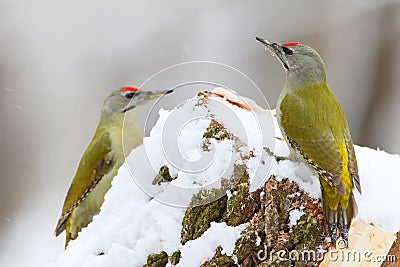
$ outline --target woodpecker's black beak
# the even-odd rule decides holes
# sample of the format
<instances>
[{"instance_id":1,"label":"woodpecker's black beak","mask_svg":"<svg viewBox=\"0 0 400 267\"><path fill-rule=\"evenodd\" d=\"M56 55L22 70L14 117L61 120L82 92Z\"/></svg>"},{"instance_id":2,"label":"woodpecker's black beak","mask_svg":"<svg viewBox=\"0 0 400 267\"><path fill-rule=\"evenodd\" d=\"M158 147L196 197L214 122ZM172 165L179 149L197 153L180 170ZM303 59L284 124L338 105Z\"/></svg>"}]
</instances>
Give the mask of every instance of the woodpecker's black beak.
<instances>
[{"instance_id":1,"label":"woodpecker's black beak","mask_svg":"<svg viewBox=\"0 0 400 267\"><path fill-rule=\"evenodd\" d=\"M129 103L128 106L123 109L122 112L126 112L132 109L137 107L142 104L145 103L150 100L164 96L164 95L172 93L174 91L171 89L165 89L167 90L147 91L140 91L136 93Z\"/></svg>"},{"instance_id":2,"label":"woodpecker's black beak","mask_svg":"<svg viewBox=\"0 0 400 267\"><path fill-rule=\"evenodd\" d=\"M173 92L173 90L171 89L167 89L167 90L149 91L143 91L142 93L142 97L146 100L148 100L158 98L167 94L169 94Z\"/></svg>"},{"instance_id":3,"label":"woodpecker's black beak","mask_svg":"<svg viewBox=\"0 0 400 267\"><path fill-rule=\"evenodd\" d=\"M280 50L278 48L280 45L276 43L268 41L268 40L258 37L255 37L255 39L261 43L270 51L275 53L276 50Z\"/></svg>"},{"instance_id":4,"label":"woodpecker's black beak","mask_svg":"<svg viewBox=\"0 0 400 267\"><path fill-rule=\"evenodd\" d=\"M272 43L267 40L259 37L255 37L256 40L265 45L269 45Z\"/></svg>"},{"instance_id":5,"label":"woodpecker's black beak","mask_svg":"<svg viewBox=\"0 0 400 267\"><path fill-rule=\"evenodd\" d=\"M255 37L255 39L264 45L266 49L267 50L277 57L284 67L285 69L289 70L289 68L286 62L285 55L280 44L268 41L268 40L259 37Z\"/></svg>"}]
</instances>

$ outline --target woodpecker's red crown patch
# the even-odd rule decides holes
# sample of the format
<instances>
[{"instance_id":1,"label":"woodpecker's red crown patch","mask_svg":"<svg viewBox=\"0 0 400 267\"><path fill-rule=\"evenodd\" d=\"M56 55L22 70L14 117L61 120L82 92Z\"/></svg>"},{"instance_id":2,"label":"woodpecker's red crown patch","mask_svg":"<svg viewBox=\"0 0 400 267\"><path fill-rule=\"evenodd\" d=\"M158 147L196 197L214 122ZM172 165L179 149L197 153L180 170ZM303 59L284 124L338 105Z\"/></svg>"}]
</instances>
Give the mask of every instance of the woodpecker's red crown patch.
<instances>
[{"instance_id":1,"label":"woodpecker's red crown patch","mask_svg":"<svg viewBox=\"0 0 400 267\"><path fill-rule=\"evenodd\" d=\"M290 46L288 47L292 46L296 46L300 44L300 42L291 42L289 43L284 43L283 46Z\"/></svg>"},{"instance_id":2,"label":"woodpecker's red crown patch","mask_svg":"<svg viewBox=\"0 0 400 267\"><path fill-rule=\"evenodd\" d=\"M124 87L120 88L120 91L125 91L138 92L139 90L139 89L132 87L126 86L128 87Z\"/></svg>"}]
</instances>

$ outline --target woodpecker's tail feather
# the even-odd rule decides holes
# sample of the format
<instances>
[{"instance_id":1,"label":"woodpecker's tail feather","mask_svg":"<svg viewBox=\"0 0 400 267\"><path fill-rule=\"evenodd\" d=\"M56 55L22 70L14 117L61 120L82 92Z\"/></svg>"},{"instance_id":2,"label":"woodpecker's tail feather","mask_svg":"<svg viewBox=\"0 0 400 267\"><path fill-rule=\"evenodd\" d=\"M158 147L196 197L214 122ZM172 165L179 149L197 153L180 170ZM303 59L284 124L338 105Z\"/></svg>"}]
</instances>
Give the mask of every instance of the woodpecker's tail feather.
<instances>
[{"instance_id":1,"label":"woodpecker's tail feather","mask_svg":"<svg viewBox=\"0 0 400 267\"><path fill-rule=\"evenodd\" d=\"M71 225L70 227L71 220L69 217L66 221L66 225L65 229L66 237L64 247L64 249L67 249L68 244L71 239L71 234L70 229Z\"/></svg>"}]
</instances>

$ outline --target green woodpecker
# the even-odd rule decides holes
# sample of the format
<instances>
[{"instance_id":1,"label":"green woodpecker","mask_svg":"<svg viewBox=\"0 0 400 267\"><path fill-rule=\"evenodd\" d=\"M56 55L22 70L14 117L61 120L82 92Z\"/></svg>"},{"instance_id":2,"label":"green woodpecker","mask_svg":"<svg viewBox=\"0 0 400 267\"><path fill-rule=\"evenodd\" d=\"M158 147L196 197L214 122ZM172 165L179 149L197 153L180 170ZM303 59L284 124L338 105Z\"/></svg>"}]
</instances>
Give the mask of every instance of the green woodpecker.
<instances>
[{"instance_id":1,"label":"green woodpecker","mask_svg":"<svg viewBox=\"0 0 400 267\"><path fill-rule=\"evenodd\" d=\"M286 81L277 103L277 120L282 133L291 151L291 156L301 160L313 170L320 181L324 216L331 238L331 242L335 245L338 230L346 245L348 244L348 232L352 218L357 214L357 207L353 194L354 185L361 194L357 162L352 140L345 115L338 101L328 86L323 61L317 52L312 48L299 42L282 44L270 42L264 39L256 37L282 64L286 72Z\"/></svg>"},{"instance_id":2,"label":"green woodpecker","mask_svg":"<svg viewBox=\"0 0 400 267\"><path fill-rule=\"evenodd\" d=\"M142 104L150 100L172 92L172 90L157 91L153 92L147 91L141 91L132 87L123 87L111 93L106 99L102 107L100 120L93 137L82 157L65 199L61 215L56 227L55 233L56 237L66 229L66 234L65 249L69 241L77 238L79 232L91 222L94 215L98 214L104 200L104 196L111 186L112 179L116 176L119 168L123 163L125 159L124 154L128 154L132 149L142 144L142 137L140 128L136 120L136 116L133 116L134 121L125 121L125 116L126 112L131 110L136 114ZM122 143L122 134L124 131L124 147Z\"/></svg>"}]
</instances>

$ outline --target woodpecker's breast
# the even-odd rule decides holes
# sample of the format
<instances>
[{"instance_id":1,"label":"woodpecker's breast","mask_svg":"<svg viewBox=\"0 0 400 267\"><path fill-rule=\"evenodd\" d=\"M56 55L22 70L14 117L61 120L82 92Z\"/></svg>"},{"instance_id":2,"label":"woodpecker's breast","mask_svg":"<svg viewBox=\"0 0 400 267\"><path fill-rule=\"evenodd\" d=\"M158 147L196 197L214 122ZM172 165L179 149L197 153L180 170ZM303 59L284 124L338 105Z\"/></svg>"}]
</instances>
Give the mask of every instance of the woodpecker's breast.
<instances>
[{"instance_id":1,"label":"woodpecker's breast","mask_svg":"<svg viewBox=\"0 0 400 267\"><path fill-rule=\"evenodd\" d=\"M119 127L114 127L109 130L112 146L116 150L113 152L121 155L126 156L131 152L131 150L142 144L143 140L140 128L137 124L133 125L125 124L123 128Z\"/></svg>"}]
</instances>

